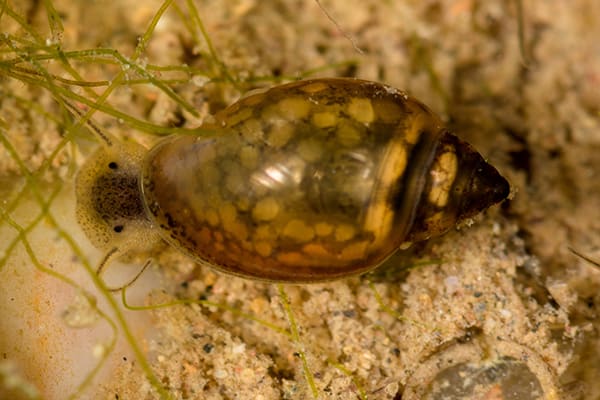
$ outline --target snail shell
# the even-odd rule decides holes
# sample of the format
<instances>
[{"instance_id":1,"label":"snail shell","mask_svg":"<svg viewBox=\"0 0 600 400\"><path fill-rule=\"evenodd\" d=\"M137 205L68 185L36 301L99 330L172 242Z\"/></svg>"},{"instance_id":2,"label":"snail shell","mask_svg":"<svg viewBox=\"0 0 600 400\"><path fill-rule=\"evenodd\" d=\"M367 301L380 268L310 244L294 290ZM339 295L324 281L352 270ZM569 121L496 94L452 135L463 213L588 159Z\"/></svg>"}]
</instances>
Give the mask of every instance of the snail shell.
<instances>
[{"instance_id":1,"label":"snail shell","mask_svg":"<svg viewBox=\"0 0 600 400\"><path fill-rule=\"evenodd\" d=\"M147 153L141 148L103 148L80 172L77 185L79 221L97 247L110 248L121 237L128 237L130 248L138 248L161 237L194 259L229 274L270 281L313 282L339 278L373 269L399 248L447 231L457 223L506 198L509 192L508 182L469 145L447 131L438 117L420 102L393 88L373 82L342 78L306 80L275 87L263 93L246 97L215 115L215 125L202 127L215 132L211 135L170 137L160 142Z\"/></svg>"}]
</instances>

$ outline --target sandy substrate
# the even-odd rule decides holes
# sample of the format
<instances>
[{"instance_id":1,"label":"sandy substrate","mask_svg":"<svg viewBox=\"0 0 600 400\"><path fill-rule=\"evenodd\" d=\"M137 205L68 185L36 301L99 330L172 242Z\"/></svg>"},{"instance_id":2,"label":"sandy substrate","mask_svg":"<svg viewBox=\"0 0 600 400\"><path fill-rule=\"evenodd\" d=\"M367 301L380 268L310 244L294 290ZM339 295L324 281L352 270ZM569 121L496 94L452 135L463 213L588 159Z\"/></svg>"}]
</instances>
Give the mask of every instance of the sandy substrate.
<instances>
[{"instance_id":1,"label":"sandy substrate","mask_svg":"<svg viewBox=\"0 0 600 400\"><path fill-rule=\"evenodd\" d=\"M227 76L209 52L185 1L173 1L154 29L136 66L188 66L193 72L147 69L199 112L196 116L173 101L166 90L146 81L121 86L107 99L111 109L159 126L191 128L250 89L302 77L318 67L310 76L351 76L378 81L406 90L440 114L454 132L474 145L512 184L511 200L493 208L468 225L395 256L372 274L319 285L277 285L224 276L196 265L170 248L153 255L157 261L127 294L131 304L164 304L180 298L200 302L141 311L126 311L120 322L121 299L99 288L67 239L71 237L94 266L103 255L90 245L74 219L74 174L96 146L89 131L79 128L56 157L52 156L67 131L65 116L47 89L13 75L14 65L0 68L0 124L4 150L0 150L0 316L0 398L34 398L61 399L72 394L80 398L158 399L157 385L164 388L164 397L192 399L422 399L600 399L600 309L600 269L570 253L569 247L600 261L600 9L594 0L524 3L525 60L519 48L516 2L463 0L400 1L356 0L322 1L323 11L315 1L205 0L194 3L227 74L242 83L206 83L211 78ZM137 45L163 1L88 2L55 0L54 5L65 29L50 31L44 2L21 2L13 9L41 38L28 34L9 11L0 14L2 61L33 53L31 46L61 42L63 51L111 47L132 61ZM57 84L87 98L102 93L123 69L129 79L147 78L126 65L104 62L98 57L74 59L70 64L86 81L106 83L90 89L64 83ZM134 140L150 147L159 136L129 119L97 111L94 121L121 140ZM36 63L19 63L65 78L78 79L54 58ZM111 271L135 273L136 262L111 266ZM82 389L77 388L103 359L99 373ZM20 242L17 228L34 223ZM27 181L22 168L35 171L47 168ZM74 287L56 278L53 272L73 279ZM95 301L82 301L81 290L87 290ZM42 203L51 197L50 211L44 213ZM111 322L118 331L113 349ZM132 343L145 357L137 358ZM127 279L108 275L111 282Z\"/></svg>"}]
</instances>

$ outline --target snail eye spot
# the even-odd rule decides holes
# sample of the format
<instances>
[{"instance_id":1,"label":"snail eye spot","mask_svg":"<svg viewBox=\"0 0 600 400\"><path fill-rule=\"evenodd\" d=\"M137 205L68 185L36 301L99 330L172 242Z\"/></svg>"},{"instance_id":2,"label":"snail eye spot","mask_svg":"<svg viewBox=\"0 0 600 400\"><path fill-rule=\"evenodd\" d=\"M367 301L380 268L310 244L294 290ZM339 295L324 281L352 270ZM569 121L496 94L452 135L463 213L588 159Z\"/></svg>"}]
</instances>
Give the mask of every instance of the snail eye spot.
<instances>
[{"instance_id":1,"label":"snail eye spot","mask_svg":"<svg viewBox=\"0 0 600 400\"><path fill-rule=\"evenodd\" d=\"M115 225L113 229L115 233L120 233L122 232L124 228L123 225L116 225L116 227Z\"/></svg>"},{"instance_id":2,"label":"snail eye spot","mask_svg":"<svg viewBox=\"0 0 600 400\"><path fill-rule=\"evenodd\" d=\"M118 164L115 162L110 162L108 165L109 168L113 170L117 170L118 168Z\"/></svg>"}]
</instances>

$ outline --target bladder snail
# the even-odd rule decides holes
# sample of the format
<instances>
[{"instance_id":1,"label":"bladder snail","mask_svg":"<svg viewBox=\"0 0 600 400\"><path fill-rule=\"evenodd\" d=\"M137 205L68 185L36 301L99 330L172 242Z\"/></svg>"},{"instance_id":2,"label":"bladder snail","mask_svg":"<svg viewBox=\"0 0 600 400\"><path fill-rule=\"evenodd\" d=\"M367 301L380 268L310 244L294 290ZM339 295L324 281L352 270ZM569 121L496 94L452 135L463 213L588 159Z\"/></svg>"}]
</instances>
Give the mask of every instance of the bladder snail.
<instances>
[{"instance_id":1,"label":"bladder snail","mask_svg":"<svg viewBox=\"0 0 600 400\"><path fill-rule=\"evenodd\" d=\"M250 278L274 281L309 282L330 280L372 270L399 248L447 231L457 223L506 198L509 192L508 182L469 145L447 131L438 117L420 102L391 87L357 79L340 78L307 80L275 87L263 93L246 97L215 115L215 124L204 128L214 130L214 135L170 137L160 142L148 152L140 146L107 146L94 155L82 169L77 179L78 219L89 237L100 248L115 249L126 240L125 248L137 248L160 237L194 259L226 273Z\"/></svg>"}]
</instances>

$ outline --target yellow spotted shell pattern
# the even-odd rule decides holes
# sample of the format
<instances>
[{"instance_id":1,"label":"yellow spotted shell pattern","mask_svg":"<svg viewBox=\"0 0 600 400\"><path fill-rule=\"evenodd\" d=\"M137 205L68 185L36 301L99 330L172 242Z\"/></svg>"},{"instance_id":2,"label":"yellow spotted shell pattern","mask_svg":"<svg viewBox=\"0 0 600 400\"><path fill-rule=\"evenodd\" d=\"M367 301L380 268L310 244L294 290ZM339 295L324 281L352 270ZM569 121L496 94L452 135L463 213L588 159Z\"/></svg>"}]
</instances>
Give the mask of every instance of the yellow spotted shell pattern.
<instances>
[{"instance_id":1,"label":"yellow spotted shell pattern","mask_svg":"<svg viewBox=\"0 0 600 400\"><path fill-rule=\"evenodd\" d=\"M460 220L471 216L506 197L510 191L506 180L469 145L448 132L437 117L423 104L400 91L378 83L347 78L301 81L281 86L244 98L216 115L214 125L202 127L215 133L210 135L170 137L156 145L144 158L139 184L146 217L165 240L196 260L227 273L250 278L274 281L309 282L330 280L370 270L382 262L400 247L447 231ZM95 196L93 202L102 202L102 196Z\"/></svg>"}]
</instances>

